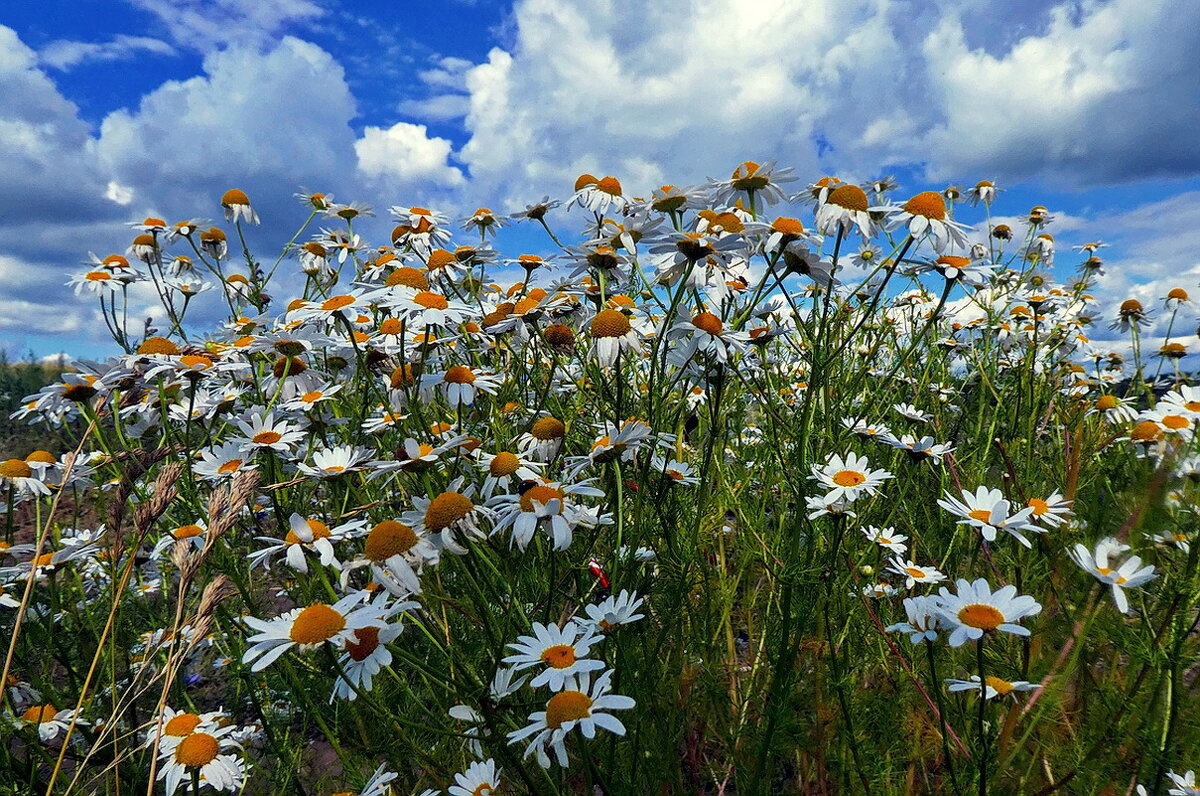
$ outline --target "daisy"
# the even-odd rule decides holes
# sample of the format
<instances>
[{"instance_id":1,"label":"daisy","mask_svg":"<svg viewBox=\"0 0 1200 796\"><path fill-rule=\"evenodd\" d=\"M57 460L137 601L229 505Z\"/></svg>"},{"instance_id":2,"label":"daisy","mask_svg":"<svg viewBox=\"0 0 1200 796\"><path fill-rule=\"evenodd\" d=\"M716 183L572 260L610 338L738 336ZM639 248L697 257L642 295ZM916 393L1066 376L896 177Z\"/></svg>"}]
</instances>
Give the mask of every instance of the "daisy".
<instances>
[{"instance_id":1,"label":"daisy","mask_svg":"<svg viewBox=\"0 0 1200 796\"><path fill-rule=\"evenodd\" d=\"M810 511L806 516L811 520L823 516L843 516L853 518L857 516L849 507L851 502L843 499L830 500L828 495L805 497L806 508Z\"/></svg>"},{"instance_id":2,"label":"daisy","mask_svg":"<svg viewBox=\"0 0 1200 796\"><path fill-rule=\"evenodd\" d=\"M473 313L472 308L464 303L448 299L444 294L430 290L414 290L403 287L389 289L378 297L381 304L395 312L409 327L424 329L431 326L442 327L455 327L469 319Z\"/></svg>"},{"instance_id":3,"label":"daisy","mask_svg":"<svg viewBox=\"0 0 1200 796\"><path fill-rule=\"evenodd\" d=\"M1072 557L1080 567L1094 576L1102 583L1111 587L1115 606L1123 613L1129 613L1130 606L1124 590L1142 585L1156 577L1155 567L1151 565L1143 566L1139 556L1131 556L1115 567L1110 559L1129 550L1128 546L1111 537L1107 537L1097 543L1094 552L1082 544L1076 544L1071 553Z\"/></svg>"},{"instance_id":4,"label":"daisy","mask_svg":"<svg viewBox=\"0 0 1200 796\"><path fill-rule=\"evenodd\" d=\"M447 791L450 796L488 796L495 792L499 792L501 785L500 771L496 767L494 760L489 759L481 762L472 762L465 772L455 774L455 784L450 786Z\"/></svg>"},{"instance_id":5,"label":"daisy","mask_svg":"<svg viewBox=\"0 0 1200 796\"><path fill-rule=\"evenodd\" d=\"M88 724L82 719L75 719L75 709L60 710L51 703L47 703L43 705L36 705L28 708L18 718L19 722L36 726L39 739L44 743L50 742L60 734L66 732L74 719L76 724Z\"/></svg>"},{"instance_id":6,"label":"daisy","mask_svg":"<svg viewBox=\"0 0 1200 796\"><path fill-rule=\"evenodd\" d=\"M33 468L27 461L15 458L0 462L0 489L6 493L11 490L23 495L49 495L52 490L38 477Z\"/></svg>"},{"instance_id":7,"label":"daisy","mask_svg":"<svg viewBox=\"0 0 1200 796\"><path fill-rule=\"evenodd\" d=\"M946 576L934 567L923 567L909 560L905 560L895 556L889 563L888 570L902 576L906 579L905 587L911 589L918 583L930 585L945 580Z\"/></svg>"},{"instance_id":8,"label":"daisy","mask_svg":"<svg viewBox=\"0 0 1200 796\"><path fill-rule=\"evenodd\" d=\"M643 605L643 599L635 594L623 589L617 596L610 596L600 603L584 606L587 618L575 617L574 621L589 631L602 634L610 632L620 625L630 624L644 618L644 614L634 613Z\"/></svg>"},{"instance_id":9,"label":"daisy","mask_svg":"<svg viewBox=\"0 0 1200 796\"><path fill-rule=\"evenodd\" d=\"M251 224L260 224L257 212L251 206L250 201L246 193L238 189L230 189L222 196L221 204L224 209L226 220L235 222L243 220Z\"/></svg>"},{"instance_id":10,"label":"daisy","mask_svg":"<svg viewBox=\"0 0 1200 796\"><path fill-rule=\"evenodd\" d=\"M1057 489L1046 498L1031 498L1027 505L1033 510L1029 518L1034 522L1039 522L1051 527L1058 527L1068 522L1072 515L1072 502L1063 497Z\"/></svg>"},{"instance_id":11,"label":"daisy","mask_svg":"<svg viewBox=\"0 0 1200 796\"><path fill-rule=\"evenodd\" d=\"M165 780L166 793L171 794L177 791L181 785L189 782L192 771L198 771L202 783L216 790L225 791L237 791L242 789L246 774L246 764L239 756L230 752L239 746L230 736L237 728L233 724L222 728L207 724L203 729L198 729L186 735L172 749L160 750L161 764L158 779Z\"/></svg>"},{"instance_id":12,"label":"daisy","mask_svg":"<svg viewBox=\"0 0 1200 796\"><path fill-rule=\"evenodd\" d=\"M160 753L173 751L182 739L198 730L210 731L219 727L219 722L225 715L222 711L216 711L200 714L183 711L177 711L169 706L164 706L164 711L159 721L155 723L154 728L147 731L145 741L147 746L156 745Z\"/></svg>"},{"instance_id":13,"label":"daisy","mask_svg":"<svg viewBox=\"0 0 1200 796\"><path fill-rule=\"evenodd\" d=\"M760 197L770 206L786 199L786 194L780 186L797 180L791 167L777 168L774 162L759 163L754 161L744 161L733 171L730 179L714 183L712 202L722 205L732 204L739 193L746 193L752 197Z\"/></svg>"},{"instance_id":14,"label":"daisy","mask_svg":"<svg viewBox=\"0 0 1200 796\"><path fill-rule=\"evenodd\" d=\"M296 512L289 516L289 529L283 540L273 537L256 537L257 541L269 543L266 547L248 555L251 568L261 565L270 567L271 559L282 550L287 563L293 570L303 573L308 573L307 552L316 555L323 566L341 567L332 544L342 540L357 527L358 523L348 523L332 529L321 520L305 518Z\"/></svg>"},{"instance_id":15,"label":"daisy","mask_svg":"<svg viewBox=\"0 0 1200 796\"><path fill-rule=\"evenodd\" d=\"M641 354L640 337L633 327L628 316L618 310L604 309L594 315L589 324L589 333L593 341L590 352L591 356L595 357L602 368L611 368L616 362L621 354Z\"/></svg>"},{"instance_id":16,"label":"daisy","mask_svg":"<svg viewBox=\"0 0 1200 796\"><path fill-rule=\"evenodd\" d=\"M545 685L556 691L575 686L577 675L604 669L603 661L586 658L592 645L601 640L592 628L572 623L562 627L532 623L533 636L519 636L517 642L508 644L513 653L502 659L502 663L511 664L514 671L522 671L531 667L542 665L546 667L529 683L534 687Z\"/></svg>"},{"instance_id":17,"label":"daisy","mask_svg":"<svg viewBox=\"0 0 1200 796\"><path fill-rule=\"evenodd\" d=\"M330 699L331 704L335 699L356 700L359 691L369 692L372 688L374 678L384 666L390 666L394 658L388 647L402 632L404 626L399 623L388 623L388 618L401 612L418 608L419 604L415 602L404 602L387 605L386 599L389 595L382 591L379 597L369 606L364 606L363 611L376 611L377 623L366 625L358 628L351 637L342 641L344 650L338 659L338 674Z\"/></svg>"},{"instance_id":18,"label":"daisy","mask_svg":"<svg viewBox=\"0 0 1200 796\"><path fill-rule=\"evenodd\" d=\"M574 529L579 526L592 527L606 520L587 508L576 504L574 499L581 496L603 497L604 491L588 486L588 480L571 484L532 481L523 483L517 495L498 495L487 502L497 515L493 534L511 528L513 542L522 550L526 548L540 526L551 540L552 549L558 551L567 549L571 544Z\"/></svg>"},{"instance_id":19,"label":"daisy","mask_svg":"<svg viewBox=\"0 0 1200 796\"><path fill-rule=\"evenodd\" d=\"M611 209L623 210L629 201L622 193L621 183L614 177L608 176L598 179L589 174L583 174L575 182L575 192L567 204L568 210L573 204L603 216L608 214Z\"/></svg>"},{"instance_id":20,"label":"daisy","mask_svg":"<svg viewBox=\"0 0 1200 796\"><path fill-rule=\"evenodd\" d=\"M1173 772L1168 772L1167 775L1174 787L1167 791L1170 796L1200 796L1200 789L1197 785L1196 777L1193 771L1190 770L1181 775Z\"/></svg>"},{"instance_id":21,"label":"daisy","mask_svg":"<svg viewBox=\"0 0 1200 796\"><path fill-rule=\"evenodd\" d=\"M911 404L903 403L893 405L893 410L907 419L917 422L929 422L934 416L923 412Z\"/></svg>"},{"instance_id":22,"label":"daisy","mask_svg":"<svg viewBox=\"0 0 1200 796\"><path fill-rule=\"evenodd\" d=\"M933 437L929 436L918 438L910 434L904 434L898 439L889 434L881 440L894 448L906 451L909 455L918 460L929 459L936 465L940 465L944 457L953 453L955 449L951 443L936 443Z\"/></svg>"},{"instance_id":23,"label":"daisy","mask_svg":"<svg viewBox=\"0 0 1200 796\"><path fill-rule=\"evenodd\" d=\"M379 622L375 611L360 606L366 592L357 592L344 597L334 604L316 603L303 608L295 608L271 620L263 620L253 617L245 617L244 621L256 633L247 639L250 646L243 655L242 663L252 663L251 671L261 671L294 646L304 653L328 643L334 650L344 648L346 640L355 641L357 630Z\"/></svg>"},{"instance_id":24,"label":"daisy","mask_svg":"<svg viewBox=\"0 0 1200 796\"><path fill-rule=\"evenodd\" d=\"M481 491L482 498L489 499L501 488L508 488L523 481L533 481L539 479L543 472L545 465L523 455L505 451L491 453L478 449L472 453L476 460L476 465L485 476Z\"/></svg>"},{"instance_id":25,"label":"daisy","mask_svg":"<svg viewBox=\"0 0 1200 796\"><path fill-rule=\"evenodd\" d=\"M996 196L998 191L1003 190L996 187L993 181L987 180L981 180L966 191L972 205L975 206L982 202L986 206L990 206Z\"/></svg>"},{"instance_id":26,"label":"daisy","mask_svg":"<svg viewBox=\"0 0 1200 796\"><path fill-rule=\"evenodd\" d=\"M903 555L908 549L905 543L909 537L896 533L893 527L877 528L873 526L867 526L861 529L868 541L874 542L880 546L898 555Z\"/></svg>"},{"instance_id":27,"label":"daisy","mask_svg":"<svg viewBox=\"0 0 1200 796\"><path fill-rule=\"evenodd\" d=\"M943 255L930 262L924 264L919 268L923 272L936 271L949 282L959 281L974 287L983 287L994 273L993 267L990 263L966 257Z\"/></svg>"},{"instance_id":28,"label":"daisy","mask_svg":"<svg viewBox=\"0 0 1200 796\"><path fill-rule=\"evenodd\" d=\"M884 481L894 476L883 469L870 470L868 459L851 452L844 458L836 454L832 455L823 466L813 465L809 479L817 481L828 490L823 499L827 504L839 501L852 502L862 495L872 496L876 494Z\"/></svg>"},{"instance_id":29,"label":"daisy","mask_svg":"<svg viewBox=\"0 0 1200 796\"><path fill-rule=\"evenodd\" d=\"M372 452L366 448L350 445L340 445L330 448L325 448L315 451L312 455L312 464L301 462L297 465L299 471L304 474L316 478L328 478L362 470L362 464L370 458Z\"/></svg>"},{"instance_id":30,"label":"daisy","mask_svg":"<svg viewBox=\"0 0 1200 796\"><path fill-rule=\"evenodd\" d=\"M463 479L459 478L450 484L448 489L431 498L413 496L414 508L401 516L401 522L407 525L419 536L428 534L439 549L448 550L457 555L463 555L467 552L459 540L461 534L478 541L487 538L479 526L479 518L491 518L492 512L484 506L476 504L469 495L463 492Z\"/></svg>"},{"instance_id":31,"label":"daisy","mask_svg":"<svg viewBox=\"0 0 1200 796\"><path fill-rule=\"evenodd\" d=\"M925 192L915 195L903 204L894 216L889 229L894 230L904 226L910 235L917 241L928 235L935 250L941 253L951 244L961 249L966 248L968 244L966 233L970 228L949 219L944 198L938 192Z\"/></svg>"},{"instance_id":32,"label":"daisy","mask_svg":"<svg viewBox=\"0 0 1200 796\"><path fill-rule=\"evenodd\" d=\"M410 527L396 520L385 520L374 525L367 534L362 556L347 562L342 571L341 582L345 588L351 572L357 568L369 566L374 580L396 596L421 593L421 585L419 577L425 566L437 564L440 557L438 549L428 537L418 534Z\"/></svg>"},{"instance_id":33,"label":"daisy","mask_svg":"<svg viewBox=\"0 0 1200 796\"><path fill-rule=\"evenodd\" d=\"M916 596L903 599L903 603L908 621L894 624L884 629L888 632L904 632L909 634L909 640L914 645L923 641L935 641L941 624L937 608L937 601L935 597L929 596Z\"/></svg>"},{"instance_id":34,"label":"daisy","mask_svg":"<svg viewBox=\"0 0 1200 796\"><path fill-rule=\"evenodd\" d=\"M429 373L421 377L421 388L427 397L433 393L435 389L441 389L451 406L465 405L469 406L473 404L476 396L481 391L494 396L502 384L503 374L497 374L463 365L455 365L442 372Z\"/></svg>"},{"instance_id":35,"label":"daisy","mask_svg":"<svg viewBox=\"0 0 1200 796\"><path fill-rule=\"evenodd\" d=\"M230 443L239 445L242 452L253 454L256 450L269 449L285 455L290 454L292 445L305 439L306 433L300 425L294 425L288 420L275 418L271 411L267 410L263 412L252 412L241 418L235 418L234 422L245 436L233 439Z\"/></svg>"},{"instance_id":36,"label":"daisy","mask_svg":"<svg viewBox=\"0 0 1200 796\"><path fill-rule=\"evenodd\" d=\"M578 690L567 689L554 694L547 703L545 711L530 713L528 726L508 734L509 743L516 743L532 737L524 756L536 753L539 764L548 769L552 761L544 748L548 744L554 749L559 766L568 766L565 744L566 735L577 726L587 739L594 738L597 726L619 735L625 735L624 724L604 711L630 709L636 705L634 700L625 696L609 694L612 671L610 670L599 675L593 684L590 680L590 674L584 673L579 676Z\"/></svg>"},{"instance_id":37,"label":"daisy","mask_svg":"<svg viewBox=\"0 0 1200 796\"><path fill-rule=\"evenodd\" d=\"M991 675L985 677L985 683L982 688L985 700L991 700L1019 692L1032 691L1041 688L1041 685L1022 680L1008 681ZM981 685L979 675L972 675L968 680L946 679L947 690L952 693L966 691L981 691Z\"/></svg>"},{"instance_id":38,"label":"daisy","mask_svg":"<svg viewBox=\"0 0 1200 796\"><path fill-rule=\"evenodd\" d=\"M681 367L699 354L705 355L715 363L723 364L727 362L731 351L741 352L745 350L749 341L749 334L732 330L725 327L720 317L711 312L703 311L697 313L687 320L682 320L665 332L665 338L672 343L668 351L668 362Z\"/></svg>"},{"instance_id":39,"label":"daisy","mask_svg":"<svg viewBox=\"0 0 1200 796\"><path fill-rule=\"evenodd\" d=\"M944 586L940 591L936 608L947 628L952 630L949 640L950 647L958 647L967 641L981 639L985 633L999 630L1017 635L1028 636L1030 631L1015 623L1024 618L1039 613L1042 606L1029 596L1016 594L1016 586L1009 585L993 592L985 580L981 578L972 583L960 578L956 583L957 594L952 593Z\"/></svg>"},{"instance_id":40,"label":"daisy","mask_svg":"<svg viewBox=\"0 0 1200 796\"><path fill-rule=\"evenodd\" d=\"M979 529L984 539L989 542L994 541L998 530L1003 530L1012 535L1028 549L1033 544L1023 535L1023 531L1045 533L1046 529L1037 527L1029 522L1029 518L1033 513L1034 507L1027 507L1010 516L1010 504L999 490L980 485L974 493L964 489L959 500L946 491L944 498L937 501L938 505L950 513L962 518L957 522Z\"/></svg>"},{"instance_id":41,"label":"daisy","mask_svg":"<svg viewBox=\"0 0 1200 796\"><path fill-rule=\"evenodd\" d=\"M1132 400L1109 394L1100 396L1087 411L1086 415L1100 414L1107 422L1115 424L1131 422L1138 416Z\"/></svg>"},{"instance_id":42,"label":"daisy","mask_svg":"<svg viewBox=\"0 0 1200 796\"><path fill-rule=\"evenodd\" d=\"M828 236L840 235L847 236L856 229L864 240L871 239L880 228L873 216L872 210L877 215L888 208L871 206L866 193L859 186L847 184L834 188L816 211L815 222L820 232Z\"/></svg>"},{"instance_id":43,"label":"daisy","mask_svg":"<svg viewBox=\"0 0 1200 796\"><path fill-rule=\"evenodd\" d=\"M698 486L700 481L696 469L689 464L673 459L669 460L661 456L654 456L651 461L651 470L660 473L668 479L670 483L680 486Z\"/></svg>"}]
</instances>

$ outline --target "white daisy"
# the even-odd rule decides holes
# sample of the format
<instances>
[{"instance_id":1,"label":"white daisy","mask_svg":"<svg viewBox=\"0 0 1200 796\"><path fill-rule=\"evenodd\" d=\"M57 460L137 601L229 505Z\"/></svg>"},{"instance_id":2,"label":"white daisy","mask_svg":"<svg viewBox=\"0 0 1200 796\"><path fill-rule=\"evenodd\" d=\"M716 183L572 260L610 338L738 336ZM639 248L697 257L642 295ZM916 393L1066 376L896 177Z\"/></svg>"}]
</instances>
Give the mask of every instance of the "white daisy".
<instances>
[{"instance_id":1,"label":"white daisy","mask_svg":"<svg viewBox=\"0 0 1200 796\"><path fill-rule=\"evenodd\" d=\"M947 628L951 629L949 645L957 648L967 641L981 639L985 633L999 631L1025 636L1029 636L1031 631L1015 623L1023 618L1040 612L1042 606L1028 595L1017 595L1015 586L1009 585L993 592L985 579L981 578L972 583L960 578L956 583L957 595L944 587L940 589L936 608Z\"/></svg>"}]
</instances>

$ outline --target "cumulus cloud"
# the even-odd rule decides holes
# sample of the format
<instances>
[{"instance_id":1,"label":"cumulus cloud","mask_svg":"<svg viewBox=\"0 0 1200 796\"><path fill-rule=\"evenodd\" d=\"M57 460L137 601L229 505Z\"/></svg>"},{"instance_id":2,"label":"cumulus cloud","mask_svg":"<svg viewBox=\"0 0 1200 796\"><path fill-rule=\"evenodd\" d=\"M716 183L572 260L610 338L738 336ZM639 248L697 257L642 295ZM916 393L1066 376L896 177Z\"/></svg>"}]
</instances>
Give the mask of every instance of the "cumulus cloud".
<instances>
[{"instance_id":1,"label":"cumulus cloud","mask_svg":"<svg viewBox=\"0 0 1200 796\"><path fill-rule=\"evenodd\" d=\"M176 54L176 50L167 42L150 37L119 35L109 42L90 42L63 40L54 41L44 46L39 53L41 63L59 70L67 70L86 62L95 61L109 61L129 59L140 53L150 53L169 56Z\"/></svg>"},{"instance_id":2,"label":"cumulus cloud","mask_svg":"<svg viewBox=\"0 0 1200 796\"><path fill-rule=\"evenodd\" d=\"M462 185L465 181L461 170L448 164L451 147L450 140L438 137L430 137L426 126L403 122L399 122L388 128L366 126L363 136L355 144L359 171L370 177L390 177L409 182L427 182L448 186Z\"/></svg>"},{"instance_id":3,"label":"cumulus cloud","mask_svg":"<svg viewBox=\"0 0 1200 796\"><path fill-rule=\"evenodd\" d=\"M629 187L645 191L660 179L699 180L748 158L781 160L812 176L826 169L864 179L890 164L916 166L935 179L968 179L981 174L1010 182L1041 176L1085 187L1158 175L1200 174L1200 154L1190 143L1200 118L1194 96L1200 65L1191 55L1200 45L1200 8L1189 0L1062 3L1010 25L1002 38L995 35L995 13L979 3L935 3L917 7L901 0L827 0L820 2L709 0L640 6L635 20L614 0L519 0L513 11L514 43L465 73L470 109L465 122L470 137L460 154L475 179L522 196L559 189L581 171L601 171L637 182Z\"/></svg>"}]
</instances>

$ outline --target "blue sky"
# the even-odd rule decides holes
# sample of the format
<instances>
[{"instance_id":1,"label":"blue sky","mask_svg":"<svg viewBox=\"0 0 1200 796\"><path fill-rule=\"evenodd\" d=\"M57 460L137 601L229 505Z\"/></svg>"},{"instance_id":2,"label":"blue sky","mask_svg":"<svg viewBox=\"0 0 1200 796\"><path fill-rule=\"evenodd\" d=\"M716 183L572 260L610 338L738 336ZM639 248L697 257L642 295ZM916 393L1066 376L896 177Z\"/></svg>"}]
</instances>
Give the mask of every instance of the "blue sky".
<instances>
[{"instance_id":1,"label":"blue sky","mask_svg":"<svg viewBox=\"0 0 1200 796\"><path fill-rule=\"evenodd\" d=\"M129 223L147 216L220 218L217 199L228 186L246 189L265 221L250 240L262 257L286 240L304 215L291 197L302 185L384 209L391 204L432 206L459 217L482 205L510 212L544 195L567 196L575 176L584 171L619 176L630 192L724 177L746 158L794 166L805 183L828 173L857 181L896 173L902 194L992 178L1005 189L996 212L1017 216L1036 203L1051 207L1063 273L1076 263L1070 244L1109 240L1101 297L1152 302L1176 285L1200 294L1200 98L1200 5L1191 0L1077 2L954 0L685 0L668 4L590 0L521 0L515 3L298 0L57 0L0 7L0 189L14 200L0 205L0 345L11 354L67 352L88 356L110 353L95 308L62 285L87 257L125 251ZM547 245L525 229L513 228L497 242L510 257ZM381 218L365 231L379 242L388 223Z\"/></svg>"}]
</instances>

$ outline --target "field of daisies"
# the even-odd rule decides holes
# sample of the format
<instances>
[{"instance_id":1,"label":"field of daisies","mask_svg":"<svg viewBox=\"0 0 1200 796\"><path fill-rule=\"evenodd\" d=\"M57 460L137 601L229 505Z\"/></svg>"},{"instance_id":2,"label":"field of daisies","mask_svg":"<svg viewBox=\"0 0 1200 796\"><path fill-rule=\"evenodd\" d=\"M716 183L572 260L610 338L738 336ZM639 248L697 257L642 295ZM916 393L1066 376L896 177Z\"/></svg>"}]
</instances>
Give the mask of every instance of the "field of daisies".
<instances>
[{"instance_id":1,"label":"field of daisies","mask_svg":"<svg viewBox=\"0 0 1200 796\"><path fill-rule=\"evenodd\" d=\"M1046 208L1007 208L1022 221L997 224L1004 196L992 182L909 195L888 178L860 186L826 176L806 186L786 168L746 161L725 180L634 195L614 177L580 176L572 193L505 214L483 209L456 221L430 208L393 206L390 238L367 242L357 231L372 208L316 193L299 195L295 219L261 219L287 246L271 253L254 249L264 229L249 195L236 188L219 197L224 221L137 221L128 251L92 259L70 283L99 304L115 356L75 364L16 410L44 446L0 463L1 794L589 794L1197 794L1198 516L1200 391L1184 368L1196 312L1183 283L1155 304L1098 305L1090 294L1103 267L1100 242L1056 243ZM542 255L496 250L518 224ZM130 311L137 295L161 301L154 328ZM1151 322L1170 319L1167 339L1149 334Z\"/></svg>"}]
</instances>

